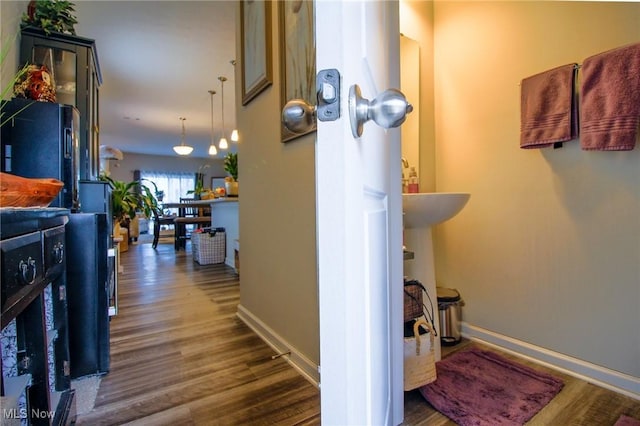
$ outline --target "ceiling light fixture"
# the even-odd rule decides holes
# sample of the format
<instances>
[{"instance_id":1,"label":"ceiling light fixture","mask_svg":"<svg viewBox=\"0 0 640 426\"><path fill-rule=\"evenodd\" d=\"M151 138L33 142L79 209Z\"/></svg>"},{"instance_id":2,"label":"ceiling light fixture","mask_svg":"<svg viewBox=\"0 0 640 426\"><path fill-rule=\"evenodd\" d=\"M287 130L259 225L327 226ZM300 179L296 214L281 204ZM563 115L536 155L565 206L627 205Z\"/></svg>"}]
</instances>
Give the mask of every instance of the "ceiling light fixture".
<instances>
[{"instance_id":1,"label":"ceiling light fixture","mask_svg":"<svg viewBox=\"0 0 640 426\"><path fill-rule=\"evenodd\" d=\"M179 117L182 123L182 125L181 144L179 145L174 146L173 149L178 155L184 156L188 155L193 151L193 147L186 145L185 144L185 128L184 121L187 119L183 117Z\"/></svg>"},{"instance_id":2,"label":"ceiling light fixture","mask_svg":"<svg viewBox=\"0 0 640 426\"><path fill-rule=\"evenodd\" d=\"M219 76L218 79L220 80L221 84L221 91L222 113L222 135L219 141L219 148L223 150L228 148L228 144L227 140L225 136L225 132L224 111L224 82L227 81L227 78L223 76Z\"/></svg>"},{"instance_id":3,"label":"ceiling light fixture","mask_svg":"<svg viewBox=\"0 0 640 426\"><path fill-rule=\"evenodd\" d=\"M114 147L103 145L99 145L99 158L107 160L123 160L123 155L122 151Z\"/></svg>"},{"instance_id":4,"label":"ceiling light fixture","mask_svg":"<svg viewBox=\"0 0 640 426\"><path fill-rule=\"evenodd\" d=\"M210 146L208 152L208 154L213 156L217 155L218 152L214 142L214 125L213 104L213 96L217 93L213 90L209 90L208 92L211 96L211 141Z\"/></svg>"},{"instance_id":5,"label":"ceiling light fixture","mask_svg":"<svg viewBox=\"0 0 640 426\"><path fill-rule=\"evenodd\" d=\"M239 134L237 129L233 129L231 133L231 134L230 138L232 142L238 142L239 138ZM234 68L234 74L235 76L235 71L236 61L237 60L233 59L230 62L231 64Z\"/></svg>"}]
</instances>

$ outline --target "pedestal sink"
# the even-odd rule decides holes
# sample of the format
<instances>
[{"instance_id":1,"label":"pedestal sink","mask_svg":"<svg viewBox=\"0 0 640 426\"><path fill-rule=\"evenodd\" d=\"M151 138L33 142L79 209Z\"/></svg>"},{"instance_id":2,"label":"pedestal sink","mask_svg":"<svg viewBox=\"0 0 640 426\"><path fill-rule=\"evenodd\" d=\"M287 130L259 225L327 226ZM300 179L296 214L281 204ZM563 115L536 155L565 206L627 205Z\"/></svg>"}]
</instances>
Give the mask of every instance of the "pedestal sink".
<instances>
[{"instance_id":1,"label":"pedestal sink","mask_svg":"<svg viewBox=\"0 0 640 426\"><path fill-rule=\"evenodd\" d=\"M436 281L432 236L432 226L450 219L460 212L470 198L470 193L419 193L417 194L403 194L403 206L404 244L408 250L414 252L414 260L404 261L404 275L409 278L419 280L426 288L429 298L425 298L425 303L430 310L429 297L432 303L433 315L436 329L439 329L439 319L437 302ZM441 356L440 338L435 338L435 350L436 360L440 360Z\"/></svg>"},{"instance_id":2,"label":"pedestal sink","mask_svg":"<svg viewBox=\"0 0 640 426\"><path fill-rule=\"evenodd\" d=\"M403 223L405 228L416 228L430 226L446 221L456 215L466 204L470 197L469 193L437 193L430 193L403 194Z\"/></svg>"}]
</instances>

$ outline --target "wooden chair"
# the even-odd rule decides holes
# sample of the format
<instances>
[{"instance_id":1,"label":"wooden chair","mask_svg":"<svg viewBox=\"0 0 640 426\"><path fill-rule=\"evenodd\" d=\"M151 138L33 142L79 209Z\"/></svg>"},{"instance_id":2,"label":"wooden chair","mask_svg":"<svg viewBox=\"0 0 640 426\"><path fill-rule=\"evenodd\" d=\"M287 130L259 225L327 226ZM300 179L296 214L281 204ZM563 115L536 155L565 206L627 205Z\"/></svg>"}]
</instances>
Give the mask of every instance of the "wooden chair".
<instances>
[{"instance_id":1,"label":"wooden chair","mask_svg":"<svg viewBox=\"0 0 640 426\"><path fill-rule=\"evenodd\" d=\"M210 208L199 206L183 206L179 208L179 216L174 219L175 229L175 250L179 250L186 247L186 240L190 238L190 233L187 229L187 225L193 225L197 228L205 227L211 225ZM196 199L188 198L180 198L180 204L187 204L192 203ZM208 210L209 216L206 215Z\"/></svg>"},{"instance_id":2,"label":"wooden chair","mask_svg":"<svg viewBox=\"0 0 640 426\"><path fill-rule=\"evenodd\" d=\"M159 240L160 232L162 226L173 226L175 234L175 225L174 220L177 216L168 216L160 215L160 212L154 209L152 213L154 220L154 229L153 233L154 237L153 239L152 248L156 248Z\"/></svg>"}]
</instances>

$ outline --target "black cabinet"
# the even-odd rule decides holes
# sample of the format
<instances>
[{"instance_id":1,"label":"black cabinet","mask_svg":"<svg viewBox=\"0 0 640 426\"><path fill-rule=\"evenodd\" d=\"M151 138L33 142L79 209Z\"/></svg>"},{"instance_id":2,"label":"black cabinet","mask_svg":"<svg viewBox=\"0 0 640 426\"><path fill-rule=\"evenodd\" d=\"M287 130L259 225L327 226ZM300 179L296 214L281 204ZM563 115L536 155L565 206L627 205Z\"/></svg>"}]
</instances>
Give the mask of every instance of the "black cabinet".
<instances>
[{"instance_id":1,"label":"black cabinet","mask_svg":"<svg viewBox=\"0 0 640 426\"><path fill-rule=\"evenodd\" d=\"M68 254L74 260L67 265L68 283L68 307L70 338L69 342L71 354L71 377L75 378L98 374L106 374L109 370L110 357L109 328L109 299L114 290L115 258L109 255L109 245L111 238L111 230L108 225L107 213L78 213L71 215L66 228L66 238Z\"/></svg>"},{"instance_id":2,"label":"black cabinet","mask_svg":"<svg viewBox=\"0 0 640 426\"><path fill-rule=\"evenodd\" d=\"M75 417L74 391L70 387L70 362L67 305L66 258L65 224L68 219L69 210L56 208L42 209L0 209L0 251L2 258L2 308L0 341L1 345L2 423L15 421L33 425L59 425L70 424Z\"/></svg>"},{"instance_id":3,"label":"black cabinet","mask_svg":"<svg viewBox=\"0 0 640 426\"><path fill-rule=\"evenodd\" d=\"M21 41L20 58L21 62L47 66L51 72L56 86L57 103L75 106L80 111L80 162L79 166L80 180L96 180L99 173L99 88L102 82L95 42L91 39L60 33L52 33L48 36L40 29L28 27L21 30Z\"/></svg>"}]
</instances>

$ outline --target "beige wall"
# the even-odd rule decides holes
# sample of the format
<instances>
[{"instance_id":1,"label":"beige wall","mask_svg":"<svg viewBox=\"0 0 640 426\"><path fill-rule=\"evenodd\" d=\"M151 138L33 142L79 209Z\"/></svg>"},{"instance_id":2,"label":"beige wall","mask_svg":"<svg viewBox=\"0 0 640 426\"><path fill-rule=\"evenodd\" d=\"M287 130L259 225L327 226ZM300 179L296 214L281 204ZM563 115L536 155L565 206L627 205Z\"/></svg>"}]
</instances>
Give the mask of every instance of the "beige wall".
<instances>
[{"instance_id":1,"label":"beige wall","mask_svg":"<svg viewBox=\"0 0 640 426\"><path fill-rule=\"evenodd\" d=\"M438 191L469 191L473 196L459 216L435 229L436 276L440 285L459 289L465 301L464 318L467 323L640 378L640 144L631 152L583 152L577 141L566 143L563 149L525 150L519 149L519 83L522 78L626 44L640 41L640 3L547 2L436 2L435 7L435 79L436 177Z\"/></svg>"},{"instance_id":2,"label":"beige wall","mask_svg":"<svg viewBox=\"0 0 640 426\"><path fill-rule=\"evenodd\" d=\"M631 3L493 2L401 2L401 27L404 34L421 42L421 190L470 191L473 198L458 217L435 229L437 276L440 285L458 288L465 299L464 318L469 324L635 376L640 376L640 336L636 331L640 324L640 244L640 148L628 153L597 153L581 151L577 142L567 143L561 150L521 150L519 146L519 81L526 76L640 39L640 5ZM240 205L243 274L241 278L241 304L313 361L318 362L318 335L315 238L314 141L312 135L285 145L279 143L279 92L278 63L274 63L274 84L245 107L238 107L238 124L243 136L239 149L243 200ZM274 58L278 57L277 37L274 33Z\"/></svg>"},{"instance_id":3,"label":"beige wall","mask_svg":"<svg viewBox=\"0 0 640 426\"><path fill-rule=\"evenodd\" d=\"M10 83L18 70L19 62L19 34L21 17L28 3L27 1L8 1L4 0L0 2L0 45L2 49L9 48L7 56L3 62L0 72L0 87L3 91ZM12 97L12 93L10 90L5 98L9 99Z\"/></svg>"},{"instance_id":4,"label":"beige wall","mask_svg":"<svg viewBox=\"0 0 640 426\"><path fill-rule=\"evenodd\" d=\"M242 137L238 147L239 152L241 272L240 294L242 306L294 348L314 363L319 364L319 332L316 272L315 205L315 133L284 144L280 142L280 90L279 63L273 59L274 84L243 107L238 101L237 124ZM273 58L278 58L277 2L273 2ZM240 89L236 88L236 99L241 99ZM241 81L240 75L236 75L236 81ZM237 40L242 40L238 32ZM237 58L241 57L238 49Z\"/></svg>"}]
</instances>

